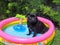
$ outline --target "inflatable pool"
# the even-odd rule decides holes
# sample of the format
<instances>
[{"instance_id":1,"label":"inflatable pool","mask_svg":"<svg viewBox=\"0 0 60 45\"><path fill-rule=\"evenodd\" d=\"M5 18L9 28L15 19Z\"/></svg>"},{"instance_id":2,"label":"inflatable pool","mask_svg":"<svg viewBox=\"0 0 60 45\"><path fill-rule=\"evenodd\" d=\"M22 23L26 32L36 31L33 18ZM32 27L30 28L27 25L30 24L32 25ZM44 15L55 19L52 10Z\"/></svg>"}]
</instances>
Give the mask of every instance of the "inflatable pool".
<instances>
[{"instance_id":1,"label":"inflatable pool","mask_svg":"<svg viewBox=\"0 0 60 45\"><path fill-rule=\"evenodd\" d=\"M25 29L21 28L21 30L18 29L17 31L15 30L17 28L13 26L17 26L19 24L20 20L18 18L13 17L6 19L0 22L0 42L4 43L4 44L8 45L11 44L11 45L43 45L43 42L45 45L50 45L54 37L55 34L54 26L53 23L49 20L41 17L37 17L39 21L40 21L44 23L47 24L48 27L49 27L49 30L46 33L43 34L39 34L36 37L32 37L33 33L29 36L26 35L28 33L28 28L27 28L27 25L23 25L23 26L26 26L24 27ZM22 31L22 29L24 30ZM13 32L13 31L15 31ZM20 25L21 26L21 25ZM13 27L13 28L12 28ZM13 29L14 29L14 30ZM19 36L20 35L20 36Z\"/></svg>"}]
</instances>

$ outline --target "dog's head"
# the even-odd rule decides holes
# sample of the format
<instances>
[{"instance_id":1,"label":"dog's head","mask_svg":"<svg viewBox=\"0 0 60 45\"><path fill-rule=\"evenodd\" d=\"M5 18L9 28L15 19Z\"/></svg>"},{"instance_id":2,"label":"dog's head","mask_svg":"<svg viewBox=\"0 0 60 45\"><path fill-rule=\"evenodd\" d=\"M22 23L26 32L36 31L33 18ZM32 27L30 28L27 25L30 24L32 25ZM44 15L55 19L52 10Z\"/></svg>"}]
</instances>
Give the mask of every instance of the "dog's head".
<instances>
[{"instance_id":1,"label":"dog's head","mask_svg":"<svg viewBox=\"0 0 60 45\"><path fill-rule=\"evenodd\" d=\"M28 14L27 17L28 22L31 24L36 24L37 22L37 16L34 14Z\"/></svg>"}]
</instances>

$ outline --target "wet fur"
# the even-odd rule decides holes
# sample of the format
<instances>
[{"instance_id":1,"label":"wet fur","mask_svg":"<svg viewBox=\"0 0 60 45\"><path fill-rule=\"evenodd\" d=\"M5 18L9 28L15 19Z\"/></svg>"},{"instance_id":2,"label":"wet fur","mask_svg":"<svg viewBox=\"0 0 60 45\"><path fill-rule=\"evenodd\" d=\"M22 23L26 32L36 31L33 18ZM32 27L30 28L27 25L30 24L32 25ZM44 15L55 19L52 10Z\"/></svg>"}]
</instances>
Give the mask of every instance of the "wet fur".
<instances>
[{"instance_id":1,"label":"wet fur","mask_svg":"<svg viewBox=\"0 0 60 45\"><path fill-rule=\"evenodd\" d=\"M33 31L34 32L33 37L35 37L38 33L43 34L49 29L42 23L42 22L38 20L36 15L32 14L28 14L30 15L27 15L27 23L29 30L29 34L26 35L30 35Z\"/></svg>"}]
</instances>

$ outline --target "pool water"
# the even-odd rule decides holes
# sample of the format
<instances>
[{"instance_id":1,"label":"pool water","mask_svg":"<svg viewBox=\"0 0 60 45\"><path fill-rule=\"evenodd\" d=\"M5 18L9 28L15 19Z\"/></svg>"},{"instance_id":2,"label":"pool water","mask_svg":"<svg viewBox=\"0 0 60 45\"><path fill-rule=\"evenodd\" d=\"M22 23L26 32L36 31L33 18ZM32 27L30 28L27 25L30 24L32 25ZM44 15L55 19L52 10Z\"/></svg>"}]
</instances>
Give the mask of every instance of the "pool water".
<instances>
[{"instance_id":1,"label":"pool water","mask_svg":"<svg viewBox=\"0 0 60 45\"><path fill-rule=\"evenodd\" d=\"M27 25L23 25L17 24L16 25L12 25L7 27L7 28L4 29L4 32L10 35L19 37L24 38L32 38L33 36L33 31L31 35L26 35L29 33L29 29L28 29ZM43 34L37 34L37 36L41 36ZM43 45L40 43L38 43L38 45Z\"/></svg>"},{"instance_id":2,"label":"pool water","mask_svg":"<svg viewBox=\"0 0 60 45\"><path fill-rule=\"evenodd\" d=\"M29 32L27 25L23 25L17 24L16 25L8 26L8 27L4 29L4 32L10 35L19 37L26 38L31 38L33 35L33 31L31 35L27 35ZM40 36L42 34L37 34L37 36Z\"/></svg>"}]
</instances>

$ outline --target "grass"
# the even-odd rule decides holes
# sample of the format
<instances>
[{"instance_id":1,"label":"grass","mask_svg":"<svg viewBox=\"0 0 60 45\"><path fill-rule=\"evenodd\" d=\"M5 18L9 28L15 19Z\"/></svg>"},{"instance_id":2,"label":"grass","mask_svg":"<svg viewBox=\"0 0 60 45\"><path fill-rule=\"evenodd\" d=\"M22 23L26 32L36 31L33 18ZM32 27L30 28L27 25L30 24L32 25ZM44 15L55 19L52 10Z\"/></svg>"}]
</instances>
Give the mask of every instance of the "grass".
<instances>
[{"instance_id":1,"label":"grass","mask_svg":"<svg viewBox=\"0 0 60 45\"><path fill-rule=\"evenodd\" d=\"M60 45L60 30L56 30L55 37L53 43L50 45Z\"/></svg>"}]
</instances>

